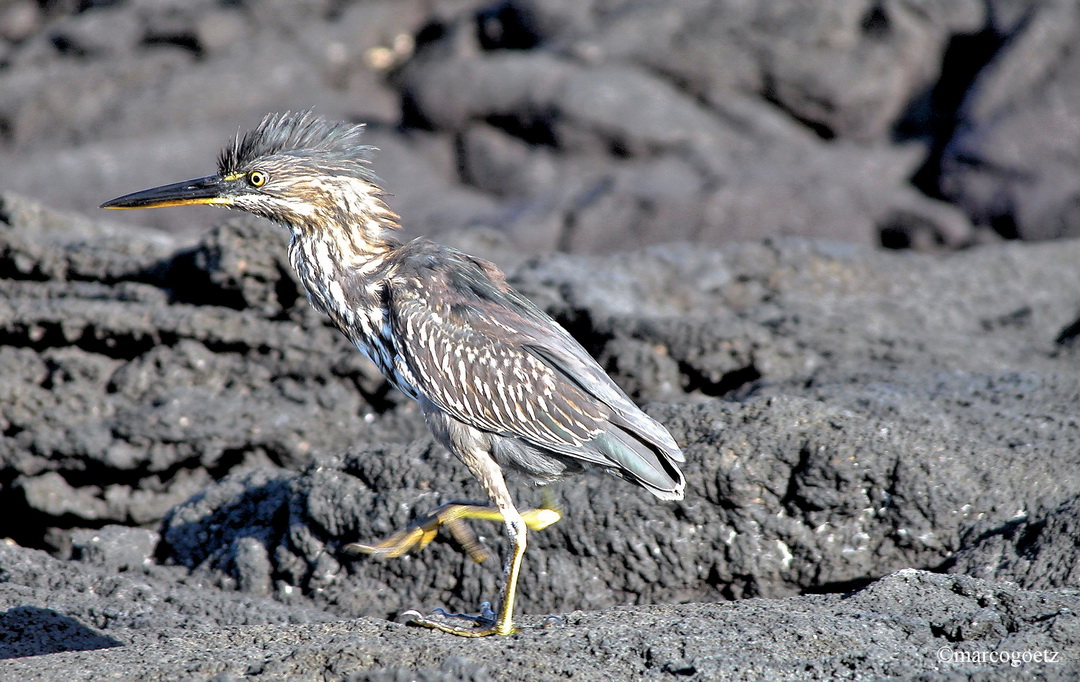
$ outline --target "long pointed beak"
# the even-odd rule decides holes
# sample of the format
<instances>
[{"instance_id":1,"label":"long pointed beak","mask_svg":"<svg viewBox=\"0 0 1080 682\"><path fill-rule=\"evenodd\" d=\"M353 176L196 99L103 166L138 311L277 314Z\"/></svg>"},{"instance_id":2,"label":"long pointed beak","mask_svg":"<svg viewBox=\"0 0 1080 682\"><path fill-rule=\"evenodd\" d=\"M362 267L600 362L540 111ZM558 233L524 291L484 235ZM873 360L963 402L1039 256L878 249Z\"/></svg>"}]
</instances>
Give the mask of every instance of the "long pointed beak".
<instances>
[{"instance_id":1,"label":"long pointed beak","mask_svg":"<svg viewBox=\"0 0 1080 682\"><path fill-rule=\"evenodd\" d=\"M197 204L230 205L233 201L225 195L226 186L219 174L204 177L144 190L119 197L103 203L99 208L118 209L153 208L171 206Z\"/></svg>"}]
</instances>

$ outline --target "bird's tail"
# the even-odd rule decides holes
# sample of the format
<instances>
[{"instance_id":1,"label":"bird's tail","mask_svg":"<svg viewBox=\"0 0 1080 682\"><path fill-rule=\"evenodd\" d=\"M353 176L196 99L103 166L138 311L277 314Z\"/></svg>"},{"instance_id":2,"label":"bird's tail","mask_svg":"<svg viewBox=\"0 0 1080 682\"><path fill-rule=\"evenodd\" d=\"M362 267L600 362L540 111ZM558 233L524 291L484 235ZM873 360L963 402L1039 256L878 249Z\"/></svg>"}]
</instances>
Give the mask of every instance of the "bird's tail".
<instances>
[{"instance_id":1,"label":"bird's tail","mask_svg":"<svg viewBox=\"0 0 1080 682\"><path fill-rule=\"evenodd\" d=\"M683 498L685 481L677 462L684 460L677 446L673 449L642 440L631 432L612 423L606 431L594 439L593 443L600 452L613 463L612 471L627 481L640 485L657 497L664 500L678 500Z\"/></svg>"}]
</instances>

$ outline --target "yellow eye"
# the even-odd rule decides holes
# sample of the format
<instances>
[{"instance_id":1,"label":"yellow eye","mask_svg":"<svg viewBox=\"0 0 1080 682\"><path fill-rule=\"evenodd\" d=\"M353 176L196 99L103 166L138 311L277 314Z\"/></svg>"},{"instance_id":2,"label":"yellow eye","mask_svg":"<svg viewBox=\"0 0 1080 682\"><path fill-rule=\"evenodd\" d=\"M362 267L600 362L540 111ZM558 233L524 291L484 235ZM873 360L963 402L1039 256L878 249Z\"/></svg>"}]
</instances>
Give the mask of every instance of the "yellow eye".
<instances>
[{"instance_id":1,"label":"yellow eye","mask_svg":"<svg viewBox=\"0 0 1080 682\"><path fill-rule=\"evenodd\" d=\"M250 172L247 179L250 185L257 188L262 186L267 182L268 178L267 174L261 171L256 170Z\"/></svg>"}]
</instances>

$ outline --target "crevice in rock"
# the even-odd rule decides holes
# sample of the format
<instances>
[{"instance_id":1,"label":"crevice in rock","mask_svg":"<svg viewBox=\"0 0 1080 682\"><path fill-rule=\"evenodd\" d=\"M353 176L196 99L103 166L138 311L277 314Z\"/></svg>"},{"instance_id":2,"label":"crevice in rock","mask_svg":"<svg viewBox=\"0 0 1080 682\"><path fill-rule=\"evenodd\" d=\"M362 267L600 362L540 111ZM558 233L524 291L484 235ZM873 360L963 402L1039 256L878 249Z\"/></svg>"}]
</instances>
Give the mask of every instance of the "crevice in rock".
<instances>
[{"instance_id":1,"label":"crevice in rock","mask_svg":"<svg viewBox=\"0 0 1080 682\"><path fill-rule=\"evenodd\" d=\"M487 124L503 132L532 146L540 146L554 148L558 146L558 142L553 123L550 117L539 115L511 114L493 114L483 119Z\"/></svg>"},{"instance_id":2,"label":"crevice in rock","mask_svg":"<svg viewBox=\"0 0 1080 682\"><path fill-rule=\"evenodd\" d=\"M925 195L937 199L947 199L941 187L942 163L948 148L963 122L963 105L968 93L983 70L999 53L1009 39L989 25L976 33L953 35L943 55L940 77L932 87L912 101L894 128L893 138L900 142L916 139L928 142L930 146L926 159L912 177L912 184Z\"/></svg>"},{"instance_id":3,"label":"crevice in rock","mask_svg":"<svg viewBox=\"0 0 1080 682\"><path fill-rule=\"evenodd\" d=\"M486 51L503 50L529 50L539 45L542 39L537 26L531 14L526 8L518 7L510 2L499 2L476 13L477 38L481 48Z\"/></svg>"},{"instance_id":4,"label":"crevice in rock","mask_svg":"<svg viewBox=\"0 0 1080 682\"><path fill-rule=\"evenodd\" d=\"M143 45L149 47L162 46L175 47L191 53L197 57L202 57L205 51L195 35L187 34L166 34L150 33L143 40Z\"/></svg>"},{"instance_id":5,"label":"crevice in rock","mask_svg":"<svg viewBox=\"0 0 1080 682\"><path fill-rule=\"evenodd\" d=\"M725 373L715 380L693 365L685 361L679 361L679 370L684 379L684 388L686 393L698 393L711 397L721 397L726 396L761 379L762 375L753 362L744 366Z\"/></svg>"},{"instance_id":6,"label":"crevice in rock","mask_svg":"<svg viewBox=\"0 0 1080 682\"><path fill-rule=\"evenodd\" d=\"M760 94L763 100L771 104L790 118L810 131L822 140L829 141L836 138L836 132L829 126L823 122L811 119L797 112L778 95L775 80L769 73L762 75L763 83Z\"/></svg>"},{"instance_id":7,"label":"crevice in rock","mask_svg":"<svg viewBox=\"0 0 1080 682\"><path fill-rule=\"evenodd\" d=\"M806 587L799 593L803 595L828 594L848 594L860 591L876 581L881 576L870 576L853 578L848 580L828 582Z\"/></svg>"}]
</instances>

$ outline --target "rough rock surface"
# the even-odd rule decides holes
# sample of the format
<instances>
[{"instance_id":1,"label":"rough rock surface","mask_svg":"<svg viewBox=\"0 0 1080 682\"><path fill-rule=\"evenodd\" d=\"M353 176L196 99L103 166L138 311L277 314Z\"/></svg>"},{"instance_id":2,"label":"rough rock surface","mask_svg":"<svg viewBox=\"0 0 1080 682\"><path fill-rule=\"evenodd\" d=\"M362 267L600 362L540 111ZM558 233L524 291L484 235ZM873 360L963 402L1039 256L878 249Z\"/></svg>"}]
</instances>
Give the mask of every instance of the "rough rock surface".
<instances>
[{"instance_id":1,"label":"rough rock surface","mask_svg":"<svg viewBox=\"0 0 1080 682\"><path fill-rule=\"evenodd\" d=\"M875 245L947 247L1075 234L1073 50L1080 23L1072 3L830 1L803 3L428 0L49 3L13 0L0 14L0 310L0 666L0 679L548 679L601 672L608 679L1074 679L1080 676L1080 423L1075 414L1080 392L1080 243L990 243L946 254L873 250ZM687 498L663 504L615 479L587 476L551 487L563 521L531 536L521 586L521 635L467 642L392 622L406 608L472 611L497 590L497 562L472 563L449 537L397 562L348 556L344 544L378 538L445 501L483 497L463 468L433 443L415 409L309 307L286 260L284 231L246 216L188 210L98 214L91 207L124 191L210 172L222 139L267 111L316 106L322 114L370 121L377 166L411 235L426 233L502 264L513 284L560 320L686 449ZM495 554L503 549L499 527L473 528ZM537 491L516 487L523 505L544 501Z\"/></svg>"},{"instance_id":2,"label":"rough rock surface","mask_svg":"<svg viewBox=\"0 0 1080 682\"><path fill-rule=\"evenodd\" d=\"M518 636L548 642L542 646L480 644L464 653L433 634L378 623L416 605L470 610L497 590L498 570L470 562L449 538L401 561L375 561L342 553L344 543L380 537L446 500L483 497L462 467L432 442L415 411L309 309L283 259L282 231L252 218L229 218L194 247L178 248L136 229L72 218L7 194L0 243L4 273L1 306L3 504L14 543L51 550L55 557L13 544L0 551L1 638L10 658L54 652L39 679L80 669L88 680L118 665L123 677L173 678L225 674L394 676L408 670L437 679L497 678L532 665L538 678L577 668L587 656L607 655L616 676L696 674L792 676L1008 675L1011 666L936 660L937 651L1054 650L1063 664L1023 664L1039 674L1066 674L1080 650L1074 528L1080 432L1073 410L1080 383L1075 367L1079 244L991 245L945 257L881 252L831 243L787 240L707 250L681 243L604 256L551 255L520 262L509 274L514 284L560 319L686 448L687 499L664 505L614 479L590 476L552 487L566 519L533 537L522 580L523 623L560 613L562 625ZM501 246L481 233L470 246L498 258ZM919 572L893 573L909 567L974 575L997 583ZM476 527L482 541L500 552L499 528ZM753 656L741 648L765 632L776 639ZM734 622L743 625L714 642L704 634ZM538 493L518 489L522 501L540 502Z\"/></svg>"},{"instance_id":3,"label":"rough rock surface","mask_svg":"<svg viewBox=\"0 0 1080 682\"><path fill-rule=\"evenodd\" d=\"M65 622L49 609L29 607L4 619L9 628L52 626L40 641L62 636L78 644L46 658L25 657L2 665L10 677L30 681L54 679L44 659L69 671L65 679L194 679L503 680L579 678L588 679L727 679L995 679L1070 679L1078 673L1076 631L1080 626L1075 597L1025 591L1008 584L905 569L851 594L613 609L601 613L576 611L562 615L557 624L526 617L526 630L509 638L462 641L396 624L365 619L334 623L279 621L272 612L244 627L165 629L151 638L134 628L114 627L114 639L94 634L79 623ZM979 652L995 654L995 663L979 663ZM135 591L129 609L144 609ZM1025 651L1029 661L1038 651L1043 664L1024 663Z\"/></svg>"}]
</instances>

